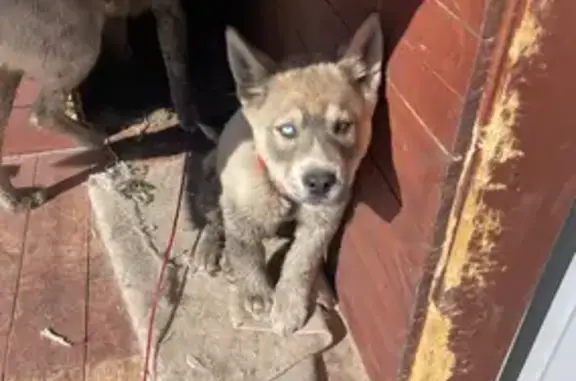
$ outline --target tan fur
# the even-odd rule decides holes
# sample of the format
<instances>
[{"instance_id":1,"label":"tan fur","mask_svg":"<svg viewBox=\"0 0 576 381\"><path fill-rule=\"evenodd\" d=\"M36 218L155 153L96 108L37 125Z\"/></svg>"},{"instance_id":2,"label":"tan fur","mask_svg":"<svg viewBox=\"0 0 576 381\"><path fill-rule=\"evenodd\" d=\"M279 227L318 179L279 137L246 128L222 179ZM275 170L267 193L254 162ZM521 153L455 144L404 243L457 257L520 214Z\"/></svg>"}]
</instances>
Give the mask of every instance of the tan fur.
<instances>
[{"instance_id":1,"label":"tan fur","mask_svg":"<svg viewBox=\"0 0 576 381\"><path fill-rule=\"evenodd\" d=\"M0 8L0 147L17 88L23 76L33 77L40 86L40 93L33 106L30 124L70 135L86 146L100 146L104 138L89 127L70 118L65 113L65 103L68 93L74 90L88 74L94 65L100 52L103 33L107 21L110 29L105 35L114 42L112 48L120 54L127 54L126 32L123 17L137 15L146 10L152 10L157 20L157 33L166 68L173 104L184 128L196 127L197 120L196 113L188 86L186 71L186 27L184 14L178 0L1 0ZM15 190L0 165L0 208L10 211L20 211L43 202L44 196L40 190Z\"/></svg>"},{"instance_id":2,"label":"tan fur","mask_svg":"<svg viewBox=\"0 0 576 381\"><path fill-rule=\"evenodd\" d=\"M377 15L371 15L357 32L344 56L334 62L325 61L281 70L269 59L243 41L235 31L229 29L227 35L230 66L236 82L242 108L230 121L223 131L218 146L214 177L220 192L218 213L211 213L200 250L196 254L196 266L213 269L224 238L223 264L244 295L246 308L257 318L269 318L275 330L281 334L289 334L303 326L310 311L312 287L326 248L339 224L350 194L358 166L365 155L371 138L371 121L378 96L382 55L382 38ZM292 242L283 264L279 282L273 287L266 271L263 240L275 236L283 224L295 222ZM258 165L258 156L265 162L265 169Z\"/></svg>"}]
</instances>

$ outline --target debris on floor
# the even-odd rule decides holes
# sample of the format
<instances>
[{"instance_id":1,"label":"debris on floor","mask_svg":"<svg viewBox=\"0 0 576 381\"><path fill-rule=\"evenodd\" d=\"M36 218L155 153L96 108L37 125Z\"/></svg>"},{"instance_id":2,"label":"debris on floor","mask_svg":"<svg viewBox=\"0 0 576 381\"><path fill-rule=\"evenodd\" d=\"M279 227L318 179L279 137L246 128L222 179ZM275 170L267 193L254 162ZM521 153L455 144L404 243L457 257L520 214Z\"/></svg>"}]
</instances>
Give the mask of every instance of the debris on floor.
<instances>
[{"instance_id":1,"label":"debris on floor","mask_svg":"<svg viewBox=\"0 0 576 381\"><path fill-rule=\"evenodd\" d=\"M64 336L56 332L51 328L44 328L40 333L40 335L44 338L57 344L66 347L72 347L72 343Z\"/></svg>"}]
</instances>

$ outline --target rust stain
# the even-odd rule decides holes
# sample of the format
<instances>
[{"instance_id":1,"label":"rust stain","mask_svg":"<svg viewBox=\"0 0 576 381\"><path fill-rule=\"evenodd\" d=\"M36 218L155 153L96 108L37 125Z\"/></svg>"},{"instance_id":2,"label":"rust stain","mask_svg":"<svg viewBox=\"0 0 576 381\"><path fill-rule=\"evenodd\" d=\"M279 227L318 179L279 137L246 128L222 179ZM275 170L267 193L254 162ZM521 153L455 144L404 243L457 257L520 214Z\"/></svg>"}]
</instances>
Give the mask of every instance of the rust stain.
<instances>
[{"instance_id":1,"label":"rust stain","mask_svg":"<svg viewBox=\"0 0 576 381\"><path fill-rule=\"evenodd\" d=\"M513 33L507 50L506 63L492 106L491 115L486 123L477 122L474 129L470 148L467 153L455 197L454 205L462 205L461 209L453 209L449 218L444 245L429 293L427 311L420 340L417 346L409 377L409 381L447 381L455 374L456 356L450 346L450 335L454 329L453 318L461 312L458 306L442 306L442 312L432 295L436 292L443 296L447 291L459 288L464 283L473 284L472 292L479 293L488 287L487 275L506 270L493 255L495 243L502 231L502 212L485 203L485 195L506 190L508 185L494 181L494 174L496 170L523 156L516 140L517 118L522 108L521 95L512 80L512 72L521 63L529 63L540 51L542 38L545 32L538 19L553 0L540 1L528 0L525 5L519 25Z\"/></svg>"}]
</instances>

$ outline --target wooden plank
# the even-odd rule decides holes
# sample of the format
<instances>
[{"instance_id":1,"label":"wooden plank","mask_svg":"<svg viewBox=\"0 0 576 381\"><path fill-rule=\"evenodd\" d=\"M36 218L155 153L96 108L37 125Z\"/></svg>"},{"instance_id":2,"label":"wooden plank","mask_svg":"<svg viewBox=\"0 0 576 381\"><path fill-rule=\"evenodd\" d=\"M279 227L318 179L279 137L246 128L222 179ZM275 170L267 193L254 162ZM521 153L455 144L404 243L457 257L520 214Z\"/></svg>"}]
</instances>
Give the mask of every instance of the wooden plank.
<instances>
[{"instance_id":1,"label":"wooden plank","mask_svg":"<svg viewBox=\"0 0 576 381\"><path fill-rule=\"evenodd\" d=\"M82 379L85 358L84 353L87 273L86 268L90 211L89 203L83 187L76 187L63 193L40 208L31 211L23 256L19 288L17 298L14 325L8 348L6 367L6 379L11 380L39 377L46 379L68 379L76 381ZM62 155L44 155L39 158L34 182L38 185L51 185L73 175L78 169L68 169L53 167L54 162L61 159ZM72 348L57 345L41 337L40 332L47 328L51 328L75 344Z\"/></svg>"},{"instance_id":2,"label":"wooden plank","mask_svg":"<svg viewBox=\"0 0 576 381\"><path fill-rule=\"evenodd\" d=\"M0 374L4 373L6 364L4 362L9 338L12 330L14 306L18 288L18 280L21 267L21 260L28 218L28 214L13 215L0 210L0 283L3 287L0 287ZM4 165L14 176L12 180L15 186L21 187L32 186L36 162L36 157L29 157L25 159L16 159L6 160Z\"/></svg>"},{"instance_id":3,"label":"wooden plank","mask_svg":"<svg viewBox=\"0 0 576 381\"><path fill-rule=\"evenodd\" d=\"M458 187L461 196L455 203L448 223L442 223L446 231L438 236L438 241L443 247L428 285L417 309L424 309L417 317L422 323L422 330L415 330L414 352L406 357L406 378L412 381L429 380L480 381L496 379L559 230L576 196L576 174L571 163L576 162L576 133L572 121L573 107L570 98L575 84L570 75L576 62L576 54L569 48L575 27L570 15L576 12L576 3L559 1L542 3L529 0L509 1L496 46L497 55L492 57L491 80L484 93L483 102L473 130L465 132L475 138L470 141L471 151ZM553 131L541 128L552 123Z\"/></svg>"}]
</instances>

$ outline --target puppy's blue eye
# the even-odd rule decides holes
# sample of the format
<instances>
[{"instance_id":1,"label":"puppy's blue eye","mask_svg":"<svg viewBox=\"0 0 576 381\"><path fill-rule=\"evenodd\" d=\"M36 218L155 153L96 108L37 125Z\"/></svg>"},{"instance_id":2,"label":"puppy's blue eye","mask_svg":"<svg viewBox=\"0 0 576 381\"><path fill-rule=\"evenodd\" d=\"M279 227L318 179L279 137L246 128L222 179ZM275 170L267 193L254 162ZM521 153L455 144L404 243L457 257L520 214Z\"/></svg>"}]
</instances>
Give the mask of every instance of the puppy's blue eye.
<instances>
[{"instance_id":1,"label":"puppy's blue eye","mask_svg":"<svg viewBox=\"0 0 576 381\"><path fill-rule=\"evenodd\" d=\"M283 137L288 138L293 138L296 136L297 132L295 126L288 124L287 125L283 125L279 127L278 126L278 130Z\"/></svg>"}]
</instances>

